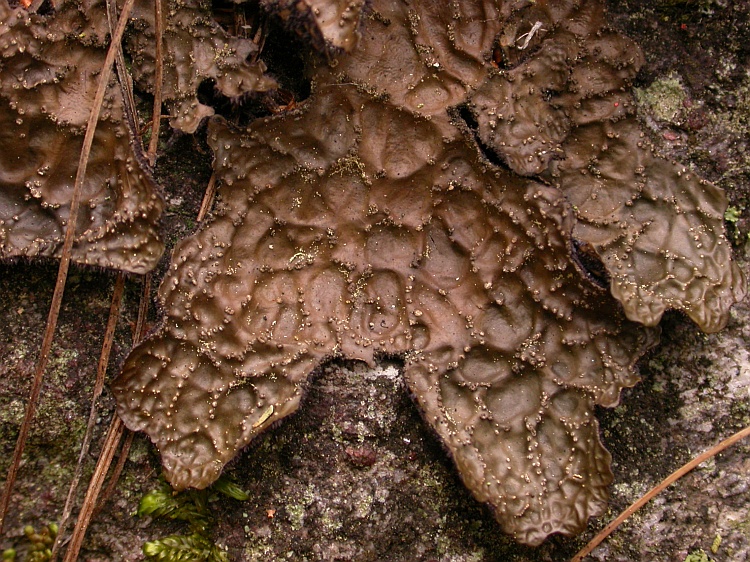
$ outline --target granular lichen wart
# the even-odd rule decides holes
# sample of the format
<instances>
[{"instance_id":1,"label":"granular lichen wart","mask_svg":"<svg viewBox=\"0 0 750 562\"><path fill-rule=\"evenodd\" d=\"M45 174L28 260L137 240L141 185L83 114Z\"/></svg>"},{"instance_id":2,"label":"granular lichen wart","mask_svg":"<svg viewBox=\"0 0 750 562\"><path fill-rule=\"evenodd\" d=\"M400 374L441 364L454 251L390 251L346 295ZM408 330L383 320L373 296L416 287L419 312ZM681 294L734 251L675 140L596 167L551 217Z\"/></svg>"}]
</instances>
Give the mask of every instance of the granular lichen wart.
<instances>
[{"instance_id":1,"label":"granular lichen wart","mask_svg":"<svg viewBox=\"0 0 750 562\"><path fill-rule=\"evenodd\" d=\"M684 103L687 98L687 94L679 76L673 74L668 77L655 81L646 88L638 88L634 89L636 98L640 104L648 107L653 115L659 119L668 123L675 123L679 115L686 111Z\"/></svg>"},{"instance_id":2,"label":"granular lichen wart","mask_svg":"<svg viewBox=\"0 0 750 562\"><path fill-rule=\"evenodd\" d=\"M604 509L611 480L610 457L599 440L594 405L615 406L622 388L637 383L635 362L658 338L657 322L669 307L685 311L705 330L718 331L726 322L730 305L744 295L744 281L732 260L721 222L726 203L722 191L655 153L637 126L628 89L642 55L632 42L606 27L601 2L493 2L477 0L456 5L427 1L409 6L374 0L352 52L311 63L314 91L302 107L237 129L222 118L212 118L207 129L223 204L206 226L178 246L160 291L165 317L158 331L134 350L113 386L120 414L130 429L146 431L160 449L167 477L176 488L205 487L217 478L225 464L258 434L299 407L310 371L331 357L346 357L372 363L383 354L403 356L405 381L425 417L453 456L462 478L477 499L490 505L503 528L521 542L537 545L552 533L574 534Z\"/></svg>"}]
</instances>

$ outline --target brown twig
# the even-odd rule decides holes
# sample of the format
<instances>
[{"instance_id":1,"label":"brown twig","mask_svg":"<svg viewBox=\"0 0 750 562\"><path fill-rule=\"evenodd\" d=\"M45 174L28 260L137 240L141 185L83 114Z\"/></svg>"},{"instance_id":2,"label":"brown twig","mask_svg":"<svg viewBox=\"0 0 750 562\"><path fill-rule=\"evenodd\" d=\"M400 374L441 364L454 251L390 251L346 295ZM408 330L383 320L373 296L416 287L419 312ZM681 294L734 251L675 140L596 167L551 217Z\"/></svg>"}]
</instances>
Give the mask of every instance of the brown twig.
<instances>
[{"instance_id":1,"label":"brown twig","mask_svg":"<svg viewBox=\"0 0 750 562\"><path fill-rule=\"evenodd\" d=\"M128 456L129 451L133 440L134 434L126 429L127 435L123 443L117 463L113 470L106 488L98 497L93 499L97 502L93 514L97 514L104 504L113 492ZM148 304L150 299L151 281L151 273L147 273L144 277L141 293L137 318L133 335L133 346L137 345L145 336L147 329Z\"/></svg>"},{"instance_id":2,"label":"brown twig","mask_svg":"<svg viewBox=\"0 0 750 562\"><path fill-rule=\"evenodd\" d=\"M148 304L150 299L151 281L151 273L147 273L144 277L139 306L138 315L133 336L133 346L137 345L145 336L147 329ZM107 487L99 499L97 510L101 508L104 503L111 495L122 471L132 443L134 434L129 431L121 449L120 456L108 483Z\"/></svg>"},{"instance_id":3,"label":"brown twig","mask_svg":"<svg viewBox=\"0 0 750 562\"><path fill-rule=\"evenodd\" d=\"M163 35L162 6L161 0L154 0L155 30L155 75L153 112L151 138L149 144L147 155L149 161L153 167L156 162L156 156L158 145L161 116L163 72L163 50L162 39Z\"/></svg>"},{"instance_id":4,"label":"brown twig","mask_svg":"<svg viewBox=\"0 0 750 562\"><path fill-rule=\"evenodd\" d=\"M135 145L135 150L142 152L142 147L141 140L136 131L137 115L132 83L132 79L128 73L122 48L122 44L118 42L118 48L115 60L119 84L123 97L125 114L131 133L131 138ZM117 9L116 0L106 0L107 18L110 36L114 36L114 27L117 21Z\"/></svg>"},{"instance_id":5,"label":"brown twig","mask_svg":"<svg viewBox=\"0 0 750 562\"><path fill-rule=\"evenodd\" d=\"M97 374L93 391L89 417L76 468L70 486L59 525L57 538L54 544L50 558L53 562L57 558L75 501L76 494L83 469L84 463L89 451L92 436L98 413L98 401L103 389L105 376L121 306L124 289L124 275L122 272L118 274L113 292L107 325L97 370Z\"/></svg>"},{"instance_id":6,"label":"brown twig","mask_svg":"<svg viewBox=\"0 0 750 562\"><path fill-rule=\"evenodd\" d=\"M33 420L48 360L60 310L70 263L83 183L96 128L111 72L112 67L134 0L125 0L117 27L106 55L88 122L80 155L69 212L58 272L45 330L28 402L0 500L0 534L2 532L10 501L11 494L14 486L32 420Z\"/></svg>"},{"instance_id":7,"label":"brown twig","mask_svg":"<svg viewBox=\"0 0 750 562\"><path fill-rule=\"evenodd\" d=\"M124 425L116 414L112 419L108 433L91 480L68 547L63 562L76 562L89 524L105 477L124 430Z\"/></svg>"},{"instance_id":8,"label":"brown twig","mask_svg":"<svg viewBox=\"0 0 750 562\"><path fill-rule=\"evenodd\" d=\"M666 488L699 465L745 437L750 436L750 426L729 437L684 465L664 479L661 483L654 487L620 514L616 519L611 522L600 532L582 549L569 562L580 562L588 555L624 521L654 497Z\"/></svg>"},{"instance_id":9,"label":"brown twig","mask_svg":"<svg viewBox=\"0 0 750 562\"><path fill-rule=\"evenodd\" d=\"M150 297L152 274L148 272L144 277L136 323L133 335L133 346L137 345L144 338L147 331L147 324L148 308Z\"/></svg>"},{"instance_id":10,"label":"brown twig","mask_svg":"<svg viewBox=\"0 0 750 562\"><path fill-rule=\"evenodd\" d=\"M210 177L198 214L197 221L201 223L212 206L215 195L216 189L216 177L214 172Z\"/></svg>"},{"instance_id":11,"label":"brown twig","mask_svg":"<svg viewBox=\"0 0 750 562\"><path fill-rule=\"evenodd\" d=\"M106 488L99 496L94 513L98 513L103 507L105 503L112 494L121 474L128 456L134 437L134 432L126 430L127 434L121 448L118 460L113 470Z\"/></svg>"}]
</instances>

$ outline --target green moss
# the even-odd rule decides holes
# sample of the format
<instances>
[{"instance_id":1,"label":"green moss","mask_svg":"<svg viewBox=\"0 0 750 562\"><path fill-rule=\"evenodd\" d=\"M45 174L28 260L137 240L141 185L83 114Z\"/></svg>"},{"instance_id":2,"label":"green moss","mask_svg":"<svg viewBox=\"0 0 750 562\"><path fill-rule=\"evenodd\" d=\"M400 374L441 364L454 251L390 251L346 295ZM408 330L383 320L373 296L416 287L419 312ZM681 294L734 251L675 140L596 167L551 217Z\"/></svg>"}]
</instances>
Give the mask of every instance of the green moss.
<instances>
[{"instance_id":1,"label":"green moss","mask_svg":"<svg viewBox=\"0 0 750 562\"><path fill-rule=\"evenodd\" d=\"M716 534L716 535L710 549L713 554L716 554L718 551L722 541L722 537L720 534Z\"/></svg>"},{"instance_id":2,"label":"green moss","mask_svg":"<svg viewBox=\"0 0 750 562\"><path fill-rule=\"evenodd\" d=\"M149 492L142 498L136 513L139 517L149 516L155 518L164 518L186 522L190 528L190 534L182 535L172 535L146 542L143 546L143 552L147 559L168 562L230 562L225 550L216 545L210 536L210 531L214 521L208 504L218 499L219 494L240 501L248 500L249 496L234 483L222 476L213 486L204 490L190 490L177 494L165 483L160 489Z\"/></svg>"},{"instance_id":3,"label":"green moss","mask_svg":"<svg viewBox=\"0 0 750 562\"><path fill-rule=\"evenodd\" d=\"M710 562L710 559L706 553L701 549L694 551L687 555L683 562Z\"/></svg>"},{"instance_id":4,"label":"green moss","mask_svg":"<svg viewBox=\"0 0 750 562\"><path fill-rule=\"evenodd\" d=\"M169 562L229 562L227 553L204 536L198 533L187 536L175 535L145 543L143 550L148 559Z\"/></svg>"},{"instance_id":5,"label":"green moss","mask_svg":"<svg viewBox=\"0 0 750 562\"><path fill-rule=\"evenodd\" d=\"M48 562L51 558L51 550L58 532L58 526L54 523L50 523L37 532L32 525L27 525L24 529L24 538L19 546L21 550L26 552L24 562ZM5 562L15 562L17 559L17 552L15 548L8 548L2 552L2 560Z\"/></svg>"},{"instance_id":6,"label":"green moss","mask_svg":"<svg viewBox=\"0 0 750 562\"><path fill-rule=\"evenodd\" d=\"M742 209L735 206L729 206L724 214L724 220L731 223L735 223L741 218L742 214Z\"/></svg>"}]
</instances>

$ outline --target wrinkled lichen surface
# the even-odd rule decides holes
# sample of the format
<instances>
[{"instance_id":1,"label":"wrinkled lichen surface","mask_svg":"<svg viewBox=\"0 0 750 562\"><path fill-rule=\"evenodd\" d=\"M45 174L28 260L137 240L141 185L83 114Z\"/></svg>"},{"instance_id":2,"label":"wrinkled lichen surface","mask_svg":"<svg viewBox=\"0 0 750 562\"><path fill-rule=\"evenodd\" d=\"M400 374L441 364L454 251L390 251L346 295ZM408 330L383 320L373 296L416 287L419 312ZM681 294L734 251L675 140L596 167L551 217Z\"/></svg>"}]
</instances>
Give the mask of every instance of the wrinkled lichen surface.
<instances>
[{"instance_id":1,"label":"wrinkled lichen surface","mask_svg":"<svg viewBox=\"0 0 750 562\"><path fill-rule=\"evenodd\" d=\"M0 258L50 256L59 257L67 225L74 184L85 131L104 60L108 26L104 4L99 2L81 8L73 2L63 2L52 15L29 14L23 8L11 8L6 0L0 0ZM106 93L82 189L72 259L80 263L143 273L153 268L165 248L157 233L157 222L162 210L163 202L134 138L133 123L126 117L122 92L113 79Z\"/></svg>"},{"instance_id":2,"label":"wrinkled lichen surface","mask_svg":"<svg viewBox=\"0 0 750 562\"><path fill-rule=\"evenodd\" d=\"M600 3L423 3L412 7L375 2L360 15L356 47L310 62L314 91L301 107L238 130L219 116L211 120L208 133L222 200L212 220L194 236L180 243L159 293L166 317L156 334L134 351L113 387L121 416L132 429L145 430L159 447L168 479L178 488L208 486L237 452L266 428L298 409L312 369L334 356L373 362L380 354L403 357L405 380L424 416L450 452L465 483L479 500L490 504L503 528L523 543L538 544L551 533L574 534L604 508L611 478L610 457L599 441L593 406L615 406L622 388L636 383L635 361L657 341L655 326L668 307L684 311L708 332L726 324L729 306L744 295L744 284L723 232L724 193L656 153L636 124L628 88L642 60L636 45L606 27Z\"/></svg>"},{"instance_id":3,"label":"wrinkled lichen surface","mask_svg":"<svg viewBox=\"0 0 750 562\"><path fill-rule=\"evenodd\" d=\"M604 505L610 458L599 442L590 407L616 403L620 388L635 383L634 361L655 339L654 325L667 307L682 309L708 331L722 327L729 304L743 294L722 230L723 194L682 167L656 156L633 118L634 103L626 91L643 59L632 42L607 29L594 2L572 11L561 5L416 7L411 11L360 2L264 2L321 56L309 52L314 94L297 109L239 130L215 117L209 128L222 201L211 224L181 246L162 292L168 306L164 327L126 364L138 406L125 415L144 423L171 463L207 452L208 466L188 461L180 478L216 474L231 453L290 410L310 387L305 414L243 456L233 472L253 487L256 504L230 516L221 533L240 560L365 558L377 551L392 559L490 560L498 556L538 556L497 544L497 533L473 506L445 507L457 493L439 459L437 447L417 431L413 413L392 397L404 392L393 371L324 370L315 383L308 378L313 366L336 355L372 361L381 354L401 356L409 386L424 416L453 455L465 483L519 539L534 544L552 531L575 532ZM5 255L52 255L59 244L88 106L60 104L52 115L79 108L78 125L37 115L36 97L70 96L70 75L92 92L103 55L103 5L58 3L58 12L29 18L16 8L0 20L31 49L9 42L3 58L3 103L8 103L4 171L33 164L0 195L57 223L51 230L32 218L13 233L21 241ZM741 326L707 338L671 317L666 339L690 342L646 363L647 387L635 389L631 403L605 415L606 438L615 445L618 505L631 500L718 434L747 418L747 361ZM52 520L59 511L77 445L86 408L62 397L86 395L93 372L82 368L99 342L63 346L95 330L94 317L107 309L106 295L73 302L63 316L54 370L13 505L9 537L36 513ZM217 25L207 4L181 3L166 12L167 85L164 96L174 125L188 131L215 109L196 101L201 84L213 85L241 109L243 99L274 84L262 65L262 46L235 27ZM78 261L143 272L157 260L152 226L162 207L132 141L113 81L94 146L104 151L93 188L104 193L86 200L90 216L109 226L91 231L97 249L73 250ZM743 485L729 465L730 452L690 479L688 498L708 506L698 518L672 495L643 517L658 539L697 536L673 530L715 520L688 548L708 548L720 532L729 558L743 553ZM25 376L47 307L3 265L2 400L3 459L8 459L23 409ZM670 152L708 163L720 185L737 190L737 143L711 145L698 155L680 151L681 134L729 137L744 124L730 93L718 95L718 110L686 98L657 133L676 145ZM146 536L127 519L137 499L132 492L154 475L143 442L135 442L113 516L89 532L89 556L132 559ZM141 88L151 91L153 45L131 43L132 70ZM599 559L633 559L655 540L623 544L614 540L600 550ZM46 184L33 158L48 159L56 145L67 149L55 168L69 180ZM128 184L145 214L106 214L124 188ZM128 41L153 36L150 6L137 7ZM721 84L741 79L741 49L715 71ZM57 77L16 94L35 65ZM735 194L733 241L746 234L741 195ZM543 546L539 558L561 556L558 539ZM688 547L682 554L663 547L654 559L683 559ZM639 15L641 24L666 21L649 9ZM707 80L686 57L689 78ZM87 275L84 285L102 284L103 276ZM32 136L13 124L20 119L36 132ZM185 195L172 185L174 209Z\"/></svg>"},{"instance_id":4,"label":"wrinkled lichen surface","mask_svg":"<svg viewBox=\"0 0 750 562\"><path fill-rule=\"evenodd\" d=\"M264 74L265 66L257 57L259 48L248 36L248 25L233 30L239 35L229 35L212 16L210 2L191 0L186 2L165 2L162 17L163 68L162 89L162 100L168 104L171 116L170 123L174 128L189 133L194 133L203 118L214 114L214 108L198 101L198 89L203 81L211 81L222 95L236 99L244 95L273 88L276 84L272 78ZM155 90L156 33L153 1L138 1L135 5L126 44L132 59L133 78L142 89L153 94Z\"/></svg>"}]
</instances>

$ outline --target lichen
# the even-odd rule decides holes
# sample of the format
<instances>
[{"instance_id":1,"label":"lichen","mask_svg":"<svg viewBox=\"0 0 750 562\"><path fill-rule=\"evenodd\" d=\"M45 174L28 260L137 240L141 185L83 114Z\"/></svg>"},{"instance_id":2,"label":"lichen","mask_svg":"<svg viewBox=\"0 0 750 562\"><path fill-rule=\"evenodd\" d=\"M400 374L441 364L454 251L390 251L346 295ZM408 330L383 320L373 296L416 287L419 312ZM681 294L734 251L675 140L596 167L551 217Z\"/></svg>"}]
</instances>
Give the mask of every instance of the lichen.
<instances>
[{"instance_id":1,"label":"lichen","mask_svg":"<svg viewBox=\"0 0 750 562\"><path fill-rule=\"evenodd\" d=\"M381 357L400 356L406 385L426 418L452 456L465 483L477 499L490 505L503 528L523 543L538 544L551 533L574 534L604 508L612 475L592 409L617 404L621 389L638 381L634 362L657 341L659 320L667 309L682 310L709 332L725 325L730 305L744 296L744 281L731 259L722 221L727 204L722 191L660 156L640 131L628 88L643 59L634 43L606 27L601 2L425 2L413 4L270 0L263 3L308 41L312 93L307 101L275 106L276 116L241 124L213 115L207 129L222 200L210 222L178 246L160 292L165 320L150 338L133 351L114 387L120 414L131 429L145 430L160 448L168 479L178 488L208 486L242 447L300 406L311 371L334 356L374 363ZM225 29L211 19L207 4L171 2L165 16L167 67L164 95L175 127L192 132L215 109L198 100L200 87L210 86L239 107L255 93L275 86L259 57L261 49L240 26ZM124 122L121 95L112 86L100 125L101 162L121 166L114 180L109 167L94 187L132 187L137 209L110 213L108 190L86 200L90 209L73 257L79 261L143 272L152 266L161 250L152 227L163 206ZM3 25L45 56L43 72L79 80L90 90L101 62L106 28L102 3L63 2L48 16L30 16L2 1ZM24 179L45 169L34 164L6 185L4 257L57 253L70 186ZM64 113L79 105L54 107L54 120L32 112L44 95L69 95L69 90L44 79L28 86L22 101L11 86L1 90L10 110L2 115L49 133L50 144L75 152L84 119ZM146 2L136 8L129 45L137 84L149 90L154 79L153 14ZM54 196L62 201L48 229L15 218L18 205L55 209ZM15 78L14 67L33 68L37 61L11 41L4 45L2 73ZM316 505L325 533L335 534L342 524L333 507ZM352 449L348 456L365 469L377 453ZM70 74L62 76L59 46L72 47ZM65 29L61 36L42 36L47 24ZM378 497L365 493L360 504L363 510ZM85 32L65 28L84 19ZM15 169L14 156L1 169Z\"/></svg>"},{"instance_id":2,"label":"lichen","mask_svg":"<svg viewBox=\"0 0 750 562\"><path fill-rule=\"evenodd\" d=\"M490 503L501 526L523 543L538 544L551 533L573 534L604 508L611 476L608 454L599 441L593 405L615 406L622 388L636 383L635 361L657 341L655 326L667 308L683 309L706 330L716 331L726 322L729 306L744 295L743 279L733 264L721 221L726 204L722 192L658 155L643 138L632 115L634 104L626 90L642 59L636 45L606 27L600 3L534 3L515 8L478 1L450 7L426 3L410 7L374 2L354 50L312 65L314 90L302 107L239 130L218 116L209 121L209 138L223 203L200 232L179 244L160 292L166 318L157 332L133 352L113 387L121 416L131 429L146 431L160 448L167 478L178 488L207 486L242 446L299 407L310 371L335 355L372 363L383 354L403 356L405 380L425 416L451 453L465 483L479 500Z\"/></svg>"},{"instance_id":3,"label":"lichen","mask_svg":"<svg viewBox=\"0 0 750 562\"><path fill-rule=\"evenodd\" d=\"M359 24L361 16L366 4L365 0L261 0L261 5L275 13L291 27L309 39L314 47L320 50L341 51L350 51L355 47L359 34Z\"/></svg>"},{"instance_id":4,"label":"lichen","mask_svg":"<svg viewBox=\"0 0 750 562\"><path fill-rule=\"evenodd\" d=\"M275 87L277 82L265 74L265 64L257 59L258 47L249 37L245 29L234 30L236 35L231 35L212 18L210 4L197 0L169 0L163 7L163 27L164 68L162 99L170 109L170 123L174 128L189 133L195 132L202 119L214 114L214 109L199 100L198 91L202 84L212 84L220 94L231 99L239 99L243 96ZM132 24L137 31L128 36L127 45L132 61L133 76L140 88L151 93L155 92L156 44L156 30L153 3L149 1L138 1L134 7Z\"/></svg>"},{"instance_id":5,"label":"lichen","mask_svg":"<svg viewBox=\"0 0 750 562\"><path fill-rule=\"evenodd\" d=\"M687 97L684 87L679 77L675 75L669 75L671 76L655 81L646 88L635 88L634 91L637 101L642 105L646 105L650 110L654 116L668 123L673 123L679 114L685 111L685 107L684 103Z\"/></svg>"},{"instance_id":6,"label":"lichen","mask_svg":"<svg viewBox=\"0 0 750 562\"><path fill-rule=\"evenodd\" d=\"M22 8L11 9L7 0L0 1L0 259L18 257L59 256L67 223L83 137L105 55L105 42L108 26L103 3L81 6L73 1L62 2L51 15L30 14ZM121 89L111 83L106 94L83 184L72 259L77 262L141 273L152 269L164 250L155 228L164 203L134 139L133 123L127 118Z\"/></svg>"}]
</instances>

